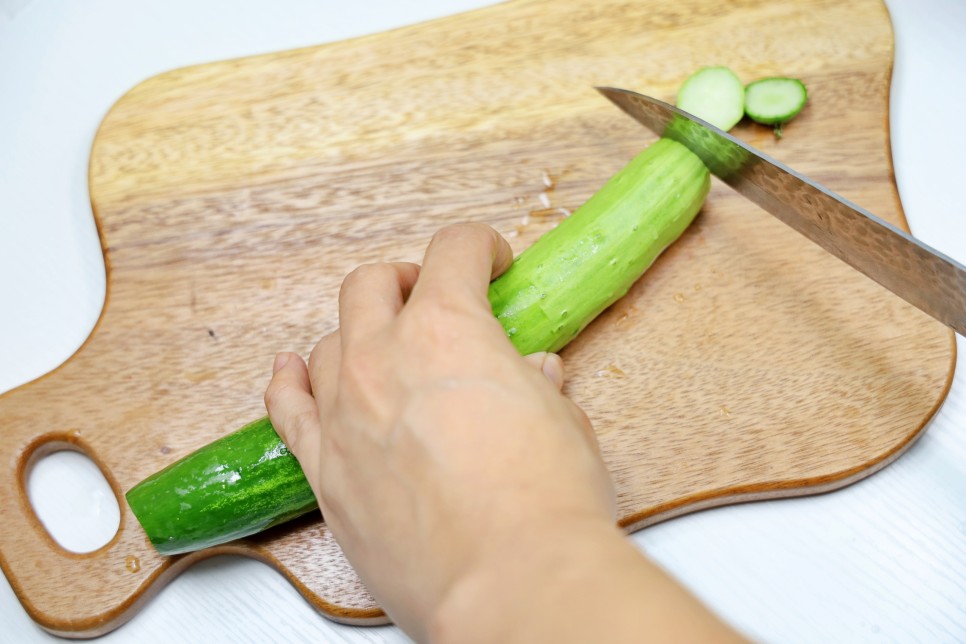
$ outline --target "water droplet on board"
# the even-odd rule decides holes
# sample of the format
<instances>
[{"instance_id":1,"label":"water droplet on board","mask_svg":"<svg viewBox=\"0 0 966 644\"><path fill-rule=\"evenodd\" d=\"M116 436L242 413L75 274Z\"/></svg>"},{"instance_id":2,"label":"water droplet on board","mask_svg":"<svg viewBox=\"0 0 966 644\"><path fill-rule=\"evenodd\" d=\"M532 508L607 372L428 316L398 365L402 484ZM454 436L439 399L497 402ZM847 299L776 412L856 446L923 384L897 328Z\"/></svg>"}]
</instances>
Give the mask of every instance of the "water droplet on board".
<instances>
[{"instance_id":1,"label":"water droplet on board","mask_svg":"<svg viewBox=\"0 0 966 644\"><path fill-rule=\"evenodd\" d=\"M721 405L719 414L723 417L730 417L731 415L731 411L727 406L723 405Z\"/></svg>"},{"instance_id":2,"label":"water droplet on board","mask_svg":"<svg viewBox=\"0 0 966 644\"><path fill-rule=\"evenodd\" d=\"M607 378L622 378L626 376L626 373L615 364L612 363L604 369L598 370L595 374L596 377Z\"/></svg>"},{"instance_id":3,"label":"water droplet on board","mask_svg":"<svg viewBox=\"0 0 966 644\"><path fill-rule=\"evenodd\" d=\"M140 569L140 562L137 556L129 555L125 557L125 566L128 571L132 573L137 573Z\"/></svg>"},{"instance_id":4,"label":"water droplet on board","mask_svg":"<svg viewBox=\"0 0 966 644\"><path fill-rule=\"evenodd\" d=\"M683 303L684 302L686 298L685 297L682 293L679 292L674 294L673 298L675 302L679 303Z\"/></svg>"},{"instance_id":5,"label":"water droplet on board","mask_svg":"<svg viewBox=\"0 0 966 644\"><path fill-rule=\"evenodd\" d=\"M545 169L542 176L542 181L545 187L551 190L555 188L556 184L555 178L551 175Z\"/></svg>"}]
</instances>

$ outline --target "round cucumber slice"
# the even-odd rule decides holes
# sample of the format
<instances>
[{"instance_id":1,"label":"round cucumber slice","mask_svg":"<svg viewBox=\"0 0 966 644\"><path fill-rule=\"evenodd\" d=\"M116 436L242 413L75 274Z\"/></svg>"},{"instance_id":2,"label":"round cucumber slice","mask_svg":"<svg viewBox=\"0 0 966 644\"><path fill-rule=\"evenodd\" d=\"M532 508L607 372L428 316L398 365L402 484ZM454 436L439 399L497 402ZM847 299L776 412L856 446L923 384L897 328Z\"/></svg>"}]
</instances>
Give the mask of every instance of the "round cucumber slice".
<instances>
[{"instance_id":1,"label":"round cucumber slice","mask_svg":"<svg viewBox=\"0 0 966 644\"><path fill-rule=\"evenodd\" d=\"M807 91L805 85L799 80L791 78L777 77L770 77L750 83L745 89L745 111L751 119L759 123L770 125L774 125L786 123L800 113L807 100Z\"/></svg>"},{"instance_id":2,"label":"round cucumber slice","mask_svg":"<svg viewBox=\"0 0 966 644\"><path fill-rule=\"evenodd\" d=\"M739 122L744 114L745 89L739 78L729 68L721 66L701 68L689 77L680 88L677 99L677 107L698 117L725 131L729 130Z\"/></svg>"}]
</instances>

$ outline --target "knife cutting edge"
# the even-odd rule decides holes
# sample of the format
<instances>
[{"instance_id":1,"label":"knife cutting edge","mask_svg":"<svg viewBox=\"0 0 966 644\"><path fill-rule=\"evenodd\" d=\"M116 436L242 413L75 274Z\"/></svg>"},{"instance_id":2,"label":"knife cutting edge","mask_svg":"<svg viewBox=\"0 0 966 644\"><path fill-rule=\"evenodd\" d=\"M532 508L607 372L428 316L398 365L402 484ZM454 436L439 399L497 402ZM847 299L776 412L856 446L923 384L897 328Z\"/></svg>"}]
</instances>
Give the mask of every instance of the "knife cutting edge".
<instances>
[{"instance_id":1,"label":"knife cutting edge","mask_svg":"<svg viewBox=\"0 0 966 644\"><path fill-rule=\"evenodd\" d=\"M830 253L960 334L966 336L966 267L901 230L706 122L664 102L624 89L597 87L598 91L633 118L660 136L673 139L686 146L703 161L710 171L741 194Z\"/></svg>"}]
</instances>

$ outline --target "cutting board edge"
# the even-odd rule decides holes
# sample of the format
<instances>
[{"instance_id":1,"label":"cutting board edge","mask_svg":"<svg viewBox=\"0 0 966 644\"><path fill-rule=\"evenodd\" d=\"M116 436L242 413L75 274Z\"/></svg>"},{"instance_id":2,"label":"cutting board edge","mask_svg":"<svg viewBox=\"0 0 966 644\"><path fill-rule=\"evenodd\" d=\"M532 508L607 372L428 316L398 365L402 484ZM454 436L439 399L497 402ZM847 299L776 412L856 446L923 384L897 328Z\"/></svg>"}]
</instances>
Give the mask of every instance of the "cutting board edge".
<instances>
[{"instance_id":1,"label":"cutting board edge","mask_svg":"<svg viewBox=\"0 0 966 644\"><path fill-rule=\"evenodd\" d=\"M437 24L458 17L473 15L483 15L488 12L497 12L506 5L531 3L536 0L497 0L492 4L425 20L398 25L384 30L275 51L266 51L249 55L233 56L178 66L155 73L135 83L125 90L112 102L98 123L89 148L87 170L88 193L102 250L106 260L107 248L104 243L104 234L97 211L94 175L92 162L106 126L121 105L137 94L154 84L165 81L169 77L222 65L239 65L248 64L259 59L274 59L296 56L326 49L331 47L363 44L371 40L383 39L392 34L414 29L432 28Z\"/></svg>"},{"instance_id":2,"label":"cutting board edge","mask_svg":"<svg viewBox=\"0 0 966 644\"><path fill-rule=\"evenodd\" d=\"M90 639L100 637L120 628L139 614L142 608L179 576L196 564L208 559L221 556L238 556L259 561L283 576L297 591L309 605L325 618L333 622L353 626L379 626L391 624L391 619L379 608L346 608L326 601L310 590L283 564L269 554L264 549L242 540L237 543L227 544L172 558L145 578L138 588L128 599L115 609L81 619L63 619L51 616L36 607L20 590L20 584L14 582L16 578L8 577L16 595L30 618L48 634L67 639ZM3 558L0 554L0 566L6 572Z\"/></svg>"},{"instance_id":3,"label":"cutting board edge","mask_svg":"<svg viewBox=\"0 0 966 644\"><path fill-rule=\"evenodd\" d=\"M826 475L789 481L725 488L687 497L633 514L620 520L619 525L626 533L630 534L668 520L709 509L767 500L778 500L820 495L840 490L867 478L895 462L913 446L927 431L931 423L941 410L946 400L954 378L954 368L947 375L943 390L938 396L933 407L916 429L912 430L903 441L864 464L842 471ZM955 367L957 356L957 346L954 332L950 330L949 334L952 347L951 362Z\"/></svg>"}]
</instances>

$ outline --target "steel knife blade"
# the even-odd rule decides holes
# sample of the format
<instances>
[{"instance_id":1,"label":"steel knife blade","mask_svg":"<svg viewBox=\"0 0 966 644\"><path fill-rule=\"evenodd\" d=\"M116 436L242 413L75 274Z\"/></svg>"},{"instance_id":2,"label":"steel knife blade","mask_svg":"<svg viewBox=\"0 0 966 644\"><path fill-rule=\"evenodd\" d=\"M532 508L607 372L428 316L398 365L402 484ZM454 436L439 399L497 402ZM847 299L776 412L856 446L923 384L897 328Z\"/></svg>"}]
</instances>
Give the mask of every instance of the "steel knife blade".
<instances>
[{"instance_id":1,"label":"steel knife blade","mask_svg":"<svg viewBox=\"0 0 966 644\"><path fill-rule=\"evenodd\" d=\"M671 105L632 91L598 86L598 91L629 115L659 136L670 138L686 146L704 162L711 172L744 196L833 255L962 335L966 336L966 267L885 221L710 124Z\"/></svg>"}]
</instances>

